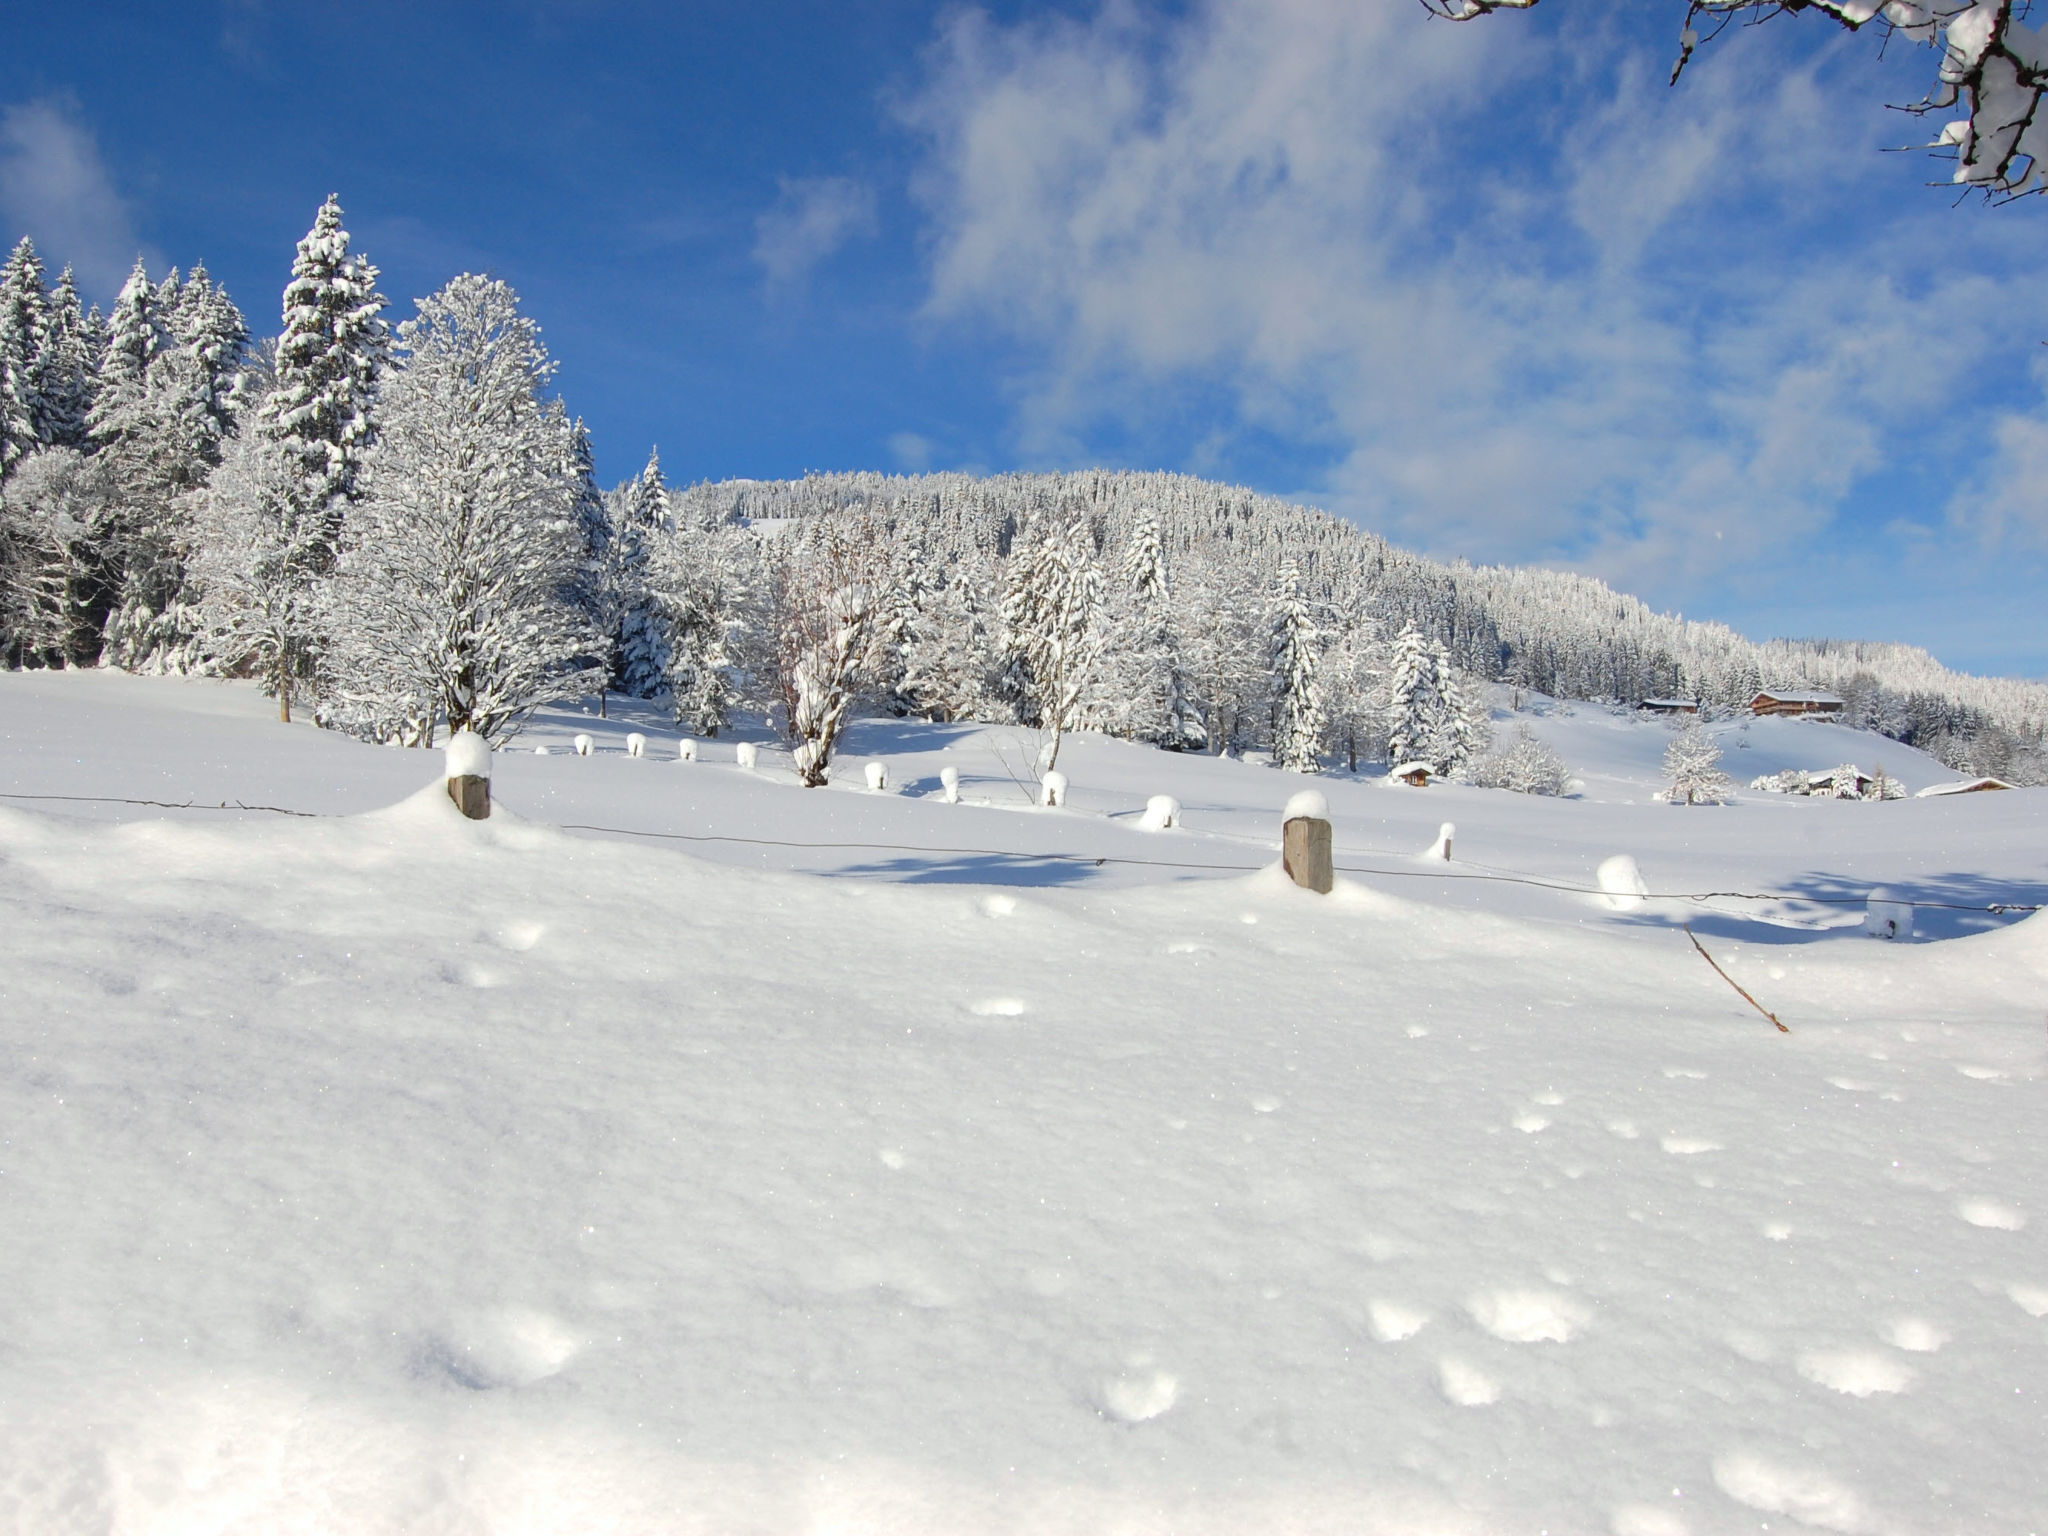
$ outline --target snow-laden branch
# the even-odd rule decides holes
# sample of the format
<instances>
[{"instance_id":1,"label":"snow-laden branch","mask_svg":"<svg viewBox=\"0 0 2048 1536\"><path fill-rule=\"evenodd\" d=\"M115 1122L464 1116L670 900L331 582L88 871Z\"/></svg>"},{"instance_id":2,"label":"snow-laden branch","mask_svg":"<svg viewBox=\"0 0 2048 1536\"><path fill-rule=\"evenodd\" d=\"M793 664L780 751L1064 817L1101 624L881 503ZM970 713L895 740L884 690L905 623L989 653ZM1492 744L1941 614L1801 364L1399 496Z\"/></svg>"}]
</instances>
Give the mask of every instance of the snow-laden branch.
<instances>
[{"instance_id":1,"label":"snow-laden branch","mask_svg":"<svg viewBox=\"0 0 2048 1536\"><path fill-rule=\"evenodd\" d=\"M1710 37L1739 15L1762 21L1784 13L1815 11L1854 31L1873 24L1939 50L1937 80L1925 98L1904 110L1930 114L1960 107L1963 115L1945 122L1929 147L1955 154L1954 182L2008 197L2042 189L2041 159L2048 142L2039 123L2042 93L2048 86L2048 35L2021 22L2025 0L1735 0L1690 0L1672 78L1675 83L1701 40L1698 23L1706 21ZM1426 9L1446 19L1466 21L1501 10L1529 10L1538 0L1420 0Z\"/></svg>"}]
</instances>

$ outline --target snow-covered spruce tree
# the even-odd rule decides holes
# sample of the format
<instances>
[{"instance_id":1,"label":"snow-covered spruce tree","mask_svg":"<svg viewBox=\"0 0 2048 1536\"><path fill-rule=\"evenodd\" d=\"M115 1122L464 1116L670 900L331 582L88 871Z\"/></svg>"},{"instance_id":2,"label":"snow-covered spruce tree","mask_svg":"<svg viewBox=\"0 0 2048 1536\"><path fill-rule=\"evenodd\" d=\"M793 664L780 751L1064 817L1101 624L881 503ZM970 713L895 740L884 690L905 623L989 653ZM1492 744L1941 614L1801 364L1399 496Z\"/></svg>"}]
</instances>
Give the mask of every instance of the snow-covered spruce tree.
<instances>
[{"instance_id":1,"label":"snow-covered spruce tree","mask_svg":"<svg viewBox=\"0 0 2048 1536\"><path fill-rule=\"evenodd\" d=\"M1272 622L1271 663L1275 715L1273 752L1275 766L1303 773L1320 773L1319 750L1326 724L1319 690L1320 636L1296 566L1291 561L1282 569Z\"/></svg>"},{"instance_id":2,"label":"snow-covered spruce tree","mask_svg":"<svg viewBox=\"0 0 2048 1536\"><path fill-rule=\"evenodd\" d=\"M323 717L362 734L429 745L439 723L501 742L541 703L586 692L594 680L580 661L595 650L585 617L570 598L582 558L582 538L575 525L570 424L559 403L544 394L553 370L534 323L520 313L515 292L501 281L465 273L419 304L419 314L398 328L396 363L384 379L379 438L364 464L360 500L349 516L333 577L323 585Z\"/></svg>"},{"instance_id":3,"label":"snow-covered spruce tree","mask_svg":"<svg viewBox=\"0 0 2048 1536\"><path fill-rule=\"evenodd\" d=\"M613 587L612 601L619 615L615 638L612 687L630 698L651 699L662 691L668 661L663 622L649 579L653 547L664 538L671 522L667 491L656 449L639 476L618 489L608 506L613 514L607 576Z\"/></svg>"},{"instance_id":4,"label":"snow-covered spruce tree","mask_svg":"<svg viewBox=\"0 0 2048 1536\"><path fill-rule=\"evenodd\" d=\"M45 441L40 430L47 412L42 393L43 378L40 363L48 322L49 299L43 265L30 238L23 236L0 271L0 479Z\"/></svg>"},{"instance_id":5,"label":"snow-covered spruce tree","mask_svg":"<svg viewBox=\"0 0 2048 1536\"><path fill-rule=\"evenodd\" d=\"M964 551L934 580L919 584L917 614L899 643L902 664L898 690L916 713L937 721L1004 720L1011 714L997 695L995 681L1001 662L989 594L998 586L993 564L974 551Z\"/></svg>"},{"instance_id":6,"label":"snow-covered spruce tree","mask_svg":"<svg viewBox=\"0 0 2048 1536\"><path fill-rule=\"evenodd\" d=\"M1427 640L1411 621L1396 637L1389 665L1387 704L1387 747L1390 766L1396 767L1426 758L1440 711L1435 660Z\"/></svg>"},{"instance_id":7,"label":"snow-covered spruce tree","mask_svg":"<svg viewBox=\"0 0 2048 1536\"><path fill-rule=\"evenodd\" d=\"M815 516L769 547L768 620L774 695L802 782L810 788L825 785L838 738L883 649L883 609L890 577L885 529L862 509L846 509Z\"/></svg>"},{"instance_id":8,"label":"snow-covered spruce tree","mask_svg":"<svg viewBox=\"0 0 2048 1536\"><path fill-rule=\"evenodd\" d=\"M38 441L51 446L83 450L89 445L88 423L98 369L98 356L90 324L81 310L72 269L66 266L50 296L38 358L38 392L43 413L38 425Z\"/></svg>"},{"instance_id":9,"label":"snow-covered spruce tree","mask_svg":"<svg viewBox=\"0 0 2048 1536\"><path fill-rule=\"evenodd\" d=\"M280 719L289 723L294 695L311 686L319 639L317 579L330 559L324 520L302 506L297 460L266 431L251 430L231 440L221 465L190 499L189 514L194 546L192 572L199 585L198 615L204 640L217 668L231 675L253 675L265 692L278 699Z\"/></svg>"},{"instance_id":10,"label":"snow-covered spruce tree","mask_svg":"<svg viewBox=\"0 0 2048 1536\"><path fill-rule=\"evenodd\" d=\"M283 329L275 345L273 386L259 408L262 426L291 456L299 474L298 515L323 518L330 548L338 537L348 505L357 499L364 463L375 436L374 403L390 340L383 314L387 300L377 291L378 269L363 256L353 253L337 197L330 195L297 249L290 282L283 292Z\"/></svg>"},{"instance_id":11,"label":"snow-covered spruce tree","mask_svg":"<svg viewBox=\"0 0 2048 1536\"><path fill-rule=\"evenodd\" d=\"M1209 750L1218 755L1237 752L1249 745L1249 733L1265 712L1268 682L1266 640L1257 594L1219 558L1205 554L1181 559L1172 607L1180 657Z\"/></svg>"},{"instance_id":12,"label":"snow-covered spruce tree","mask_svg":"<svg viewBox=\"0 0 2048 1536\"><path fill-rule=\"evenodd\" d=\"M1697 716L1692 716L1675 735L1663 757L1663 773L1672 781L1666 797L1670 802L1690 805L1701 803L1720 804L1731 787L1731 779L1718 767L1723 753Z\"/></svg>"},{"instance_id":13,"label":"snow-covered spruce tree","mask_svg":"<svg viewBox=\"0 0 2048 1536\"><path fill-rule=\"evenodd\" d=\"M1032 535L1013 546L1003 613L1008 648L1024 706L1024 722L1051 733L1040 770L1055 769L1064 734L1080 725L1081 709L1101 657L1103 581L1086 512L1071 510L1045 519Z\"/></svg>"},{"instance_id":14,"label":"snow-covered spruce tree","mask_svg":"<svg viewBox=\"0 0 2048 1536\"><path fill-rule=\"evenodd\" d=\"M1439 773L1448 776L1463 773L1475 755L1486 748L1490 732L1482 689L1473 685L1458 671L1447 648L1440 643L1431 646L1437 707L1423 756L1435 765Z\"/></svg>"},{"instance_id":15,"label":"snow-covered spruce tree","mask_svg":"<svg viewBox=\"0 0 2048 1536\"><path fill-rule=\"evenodd\" d=\"M677 724L687 732L714 738L729 725L733 710L741 703L747 630L755 622L758 542L746 531L722 524L710 527L679 527L656 537L647 577L652 609L660 625L660 652L665 664L665 681Z\"/></svg>"}]
</instances>

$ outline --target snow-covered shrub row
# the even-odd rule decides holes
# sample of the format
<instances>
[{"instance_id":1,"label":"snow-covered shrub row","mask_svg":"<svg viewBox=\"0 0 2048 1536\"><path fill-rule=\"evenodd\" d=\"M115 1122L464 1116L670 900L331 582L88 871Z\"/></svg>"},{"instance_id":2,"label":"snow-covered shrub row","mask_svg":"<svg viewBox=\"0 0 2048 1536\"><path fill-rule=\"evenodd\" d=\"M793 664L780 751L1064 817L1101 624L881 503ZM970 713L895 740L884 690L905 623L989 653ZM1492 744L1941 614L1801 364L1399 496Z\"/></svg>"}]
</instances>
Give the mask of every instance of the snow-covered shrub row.
<instances>
[{"instance_id":1,"label":"snow-covered shrub row","mask_svg":"<svg viewBox=\"0 0 2048 1536\"><path fill-rule=\"evenodd\" d=\"M1792 769L1761 776L1751 781L1751 788L1772 793L1853 800L1898 800L1906 797L1906 787L1899 781L1885 774L1880 766L1867 775L1854 764L1845 764L1829 770L1811 771Z\"/></svg>"},{"instance_id":2,"label":"snow-covered shrub row","mask_svg":"<svg viewBox=\"0 0 2048 1536\"><path fill-rule=\"evenodd\" d=\"M1556 751L1534 735L1527 723L1518 723L1513 739L1506 748L1487 754L1476 760L1469 774L1470 782L1483 787L1506 789L1524 794L1563 796L1569 791L1571 779L1570 770Z\"/></svg>"}]
</instances>

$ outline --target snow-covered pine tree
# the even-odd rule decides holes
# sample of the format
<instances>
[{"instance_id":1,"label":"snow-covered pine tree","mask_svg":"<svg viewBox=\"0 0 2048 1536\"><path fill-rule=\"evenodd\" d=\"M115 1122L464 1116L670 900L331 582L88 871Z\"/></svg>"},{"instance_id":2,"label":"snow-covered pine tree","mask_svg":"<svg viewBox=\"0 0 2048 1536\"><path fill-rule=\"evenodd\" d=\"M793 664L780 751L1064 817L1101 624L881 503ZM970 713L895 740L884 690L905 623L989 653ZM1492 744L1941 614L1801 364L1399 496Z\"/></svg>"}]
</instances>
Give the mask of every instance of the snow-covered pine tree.
<instances>
[{"instance_id":1,"label":"snow-covered pine tree","mask_svg":"<svg viewBox=\"0 0 2048 1536\"><path fill-rule=\"evenodd\" d=\"M666 684L678 726L695 735L714 738L727 727L740 700L747 632L753 620L758 581L756 539L744 530L721 524L709 527L678 527L655 539L647 577L652 601L660 622Z\"/></svg>"},{"instance_id":2,"label":"snow-covered pine tree","mask_svg":"<svg viewBox=\"0 0 2048 1536\"><path fill-rule=\"evenodd\" d=\"M1429 727L1424 758L1434 764L1438 773L1447 776L1460 773L1485 745L1489 733L1483 694L1467 685L1444 645L1437 643L1431 646L1436 713Z\"/></svg>"},{"instance_id":3,"label":"snow-covered pine tree","mask_svg":"<svg viewBox=\"0 0 2048 1536\"><path fill-rule=\"evenodd\" d=\"M1076 726L1101 654L1103 582L1086 511L1071 509L1045 519L1034 535L1013 547L1003 616L1008 645L1025 702L1026 722L1051 733L1040 771L1055 769L1064 734Z\"/></svg>"},{"instance_id":4,"label":"snow-covered pine tree","mask_svg":"<svg viewBox=\"0 0 2048 1536\"><path fill-rule=\"evenodd\" d=\"M519 311L516 293L502 282L466 273L420 303L418 316L398 327L397 362L384 381L379 440L365 461L360 500L349 515L339 559L323 594L325 717L366 735L428 745L439 723L501 741L540 703L587 692L594 681L579 664L595 647L583 614L569 598L582 558L582 538L575 525L570 424L558 401L544 395L553 370L534 324Z\"/></svg>"},{"instance_id":5,"label":"snow-covered pine tree","mask_svg":"<svg viewBox=\"0 0 2048 1536\"><path fill-rule=\"evenodd\" d=\"M1275 716L1273 754L1276 767L1304 773L1320 773L1319 751L1326 723L1319 691L1320 635L1296 565L1290 561L1282 569L1272 617L1271 664Z\"/></svg>"},{"instance_id":6,"label":"snow-covered pine tree","mask_svg":"<svg viewBox=\"0 0 2048 1536\"><path fill-rule=\"evenodd\" d=\"M1689 716L1670 742L1663 759L1663 771L1672 782L1666 797L1672 802L1690 805L1701 803L1721 803L1731 786L1729 776L1720 769L1721 748L1707 732L1699 716Z\"/></svg>"},{"instance_id":7,"label":"snow-covered pine tree","mask_svg":"<svg viewBox=\"0 0 2048 1536\"><path fill-rule=\"evenodd\" d=\"M191 497L189 511L194 547L192 571L199 585L198 616L207 647L222 672L254 675L265 692L278 699L281 720L290 722L293 696L311 685L318 644L317 579L329 560L323 519L302 507L297 460L268 433L255 429L230 440L221 465Z\"/></svg>"},{"instance_id":8,"label":"snow-covered pine tree","mask_svg":"<svg viewBox=\"0 0 2048 1536\"><path fill-rule=\"evenodd\" d=\"M292 278L283 293L283 330L276 342L273 387L259 408L262 426L289 451L299 470L301 511L325 518L330 546L338 536L347 506L357 498L359 475L375 436L374 405L390 339L382 314L387 301L377 290L379 270L363 256L353 253L337 196L330 196L297 249Z\"/></svg>"},{"instance_id":9,"label":"snow-covered pine tree","mask_svg":"<svg viewBox=\"0 0 2048 1536\"><path fill-rule=\"evenodd\" d=\"M663 618L649 581L653 548L666 536L671 520L667 491L656 448L639 476L620 490L610 537L615 558L607 564L619 615L614 658L613 688L631 698L654 699L662 690L668 663Z\"/></svg>"},{"instance_id":10,"label":"snow-covered pine tree","mask_svg":"<svg viewBox=\"0 0 2048 1536\"><path fill-rule=\"evenodd\" d=\"M88 424L98 370L97 350L86 316L82 314L72 269L65 267L50 297L38 358L39 392L43 414L38 424L38 439L47 445L84 451L89 442Z\"/></svg>"},{"instance_id":11,"label":"snow-covered pine tree","mask_svg":"<svg viewBox=\"0 0 2048 1536\"><path fill-rule=\"evenodd\" d=\"M49 300L43 265L30 238L24 235L0 271L0 479L44 442L40 429L46 415L40 359L47 329Z\"/></svg>"},{"instance_id":12,"label":"snow-covered pine tree","mask_svg":"<svg viewBox=\"0 0 2048 1536\"><path fill-rule=\"evenodd\" d=\"M1395 640L1389 670L1386 720L1389 763L1394 769L1415 761L1430 762L1427 757L1440 709L1435 658L1428 641L1412 622L1405 625Z\"/></svg>"},{"instance_id":13,"label":"snow-covered pine tree","mask_svg":"<svg viewBox=\"0 0 2048 1536\"><path fill-rule=\"evenodd\" d=\"M939 721L1006 719L1009 713L997 697L994 681L1001 664L988 595L998 586L992 564L972 549L957 551L938 580L920 584L917 618L902 645L900 692L918 714Z\"/></svg>"}]
</instances>

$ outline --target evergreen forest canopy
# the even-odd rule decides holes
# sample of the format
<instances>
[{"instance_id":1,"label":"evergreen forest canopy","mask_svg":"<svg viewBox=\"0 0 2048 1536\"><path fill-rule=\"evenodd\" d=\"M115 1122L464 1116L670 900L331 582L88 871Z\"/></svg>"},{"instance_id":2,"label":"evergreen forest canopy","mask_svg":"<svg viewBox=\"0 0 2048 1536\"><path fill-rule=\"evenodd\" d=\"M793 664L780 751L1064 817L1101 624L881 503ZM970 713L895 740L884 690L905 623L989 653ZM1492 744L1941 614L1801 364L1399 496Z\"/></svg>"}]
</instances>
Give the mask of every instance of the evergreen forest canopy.
<instances>
[{"instance_id":1,"label":"evergreen forest canopy","mask_svg":"<svg viewBox=\"0 0 2048 1536\"><path fill-rule=\"evenodd\" d=\"M553 363L506 284L465 273L390 327L376 267L355 250L332 198L296 252L276 340L253 342L242 314L201 268L152 281L139 262L109 315L82 309L68 271L52 282L26 238L0 271L0 656L9 667L93 666L251 677L290 711L371 739L420 744L465 727L502 741L542 702L611 691L667 702L682 730L712 736L754 711L786 733L805 781L823 783L843 724L859 710L1037 727L1049 769L1067 730L1097 729L1174 750L1265 751L1292 769L1421 762L1444 774L1472 771L1485 749L1488 684L1594 702L1677 696L1732 710L1763 689L1826 689L1844 696L1848 720L1931 752L1958 770L2048 783L2048 685L1954 673L1914 647L1833 640L1751 642L1724 626L1661 614L1589 577L1550 570L1434 563L1323 512L1187 476L1159 473L827 475L667 487L657 458L619 487L597 486L588 436L552 391Z\"/></svg>"}]
</instances>

